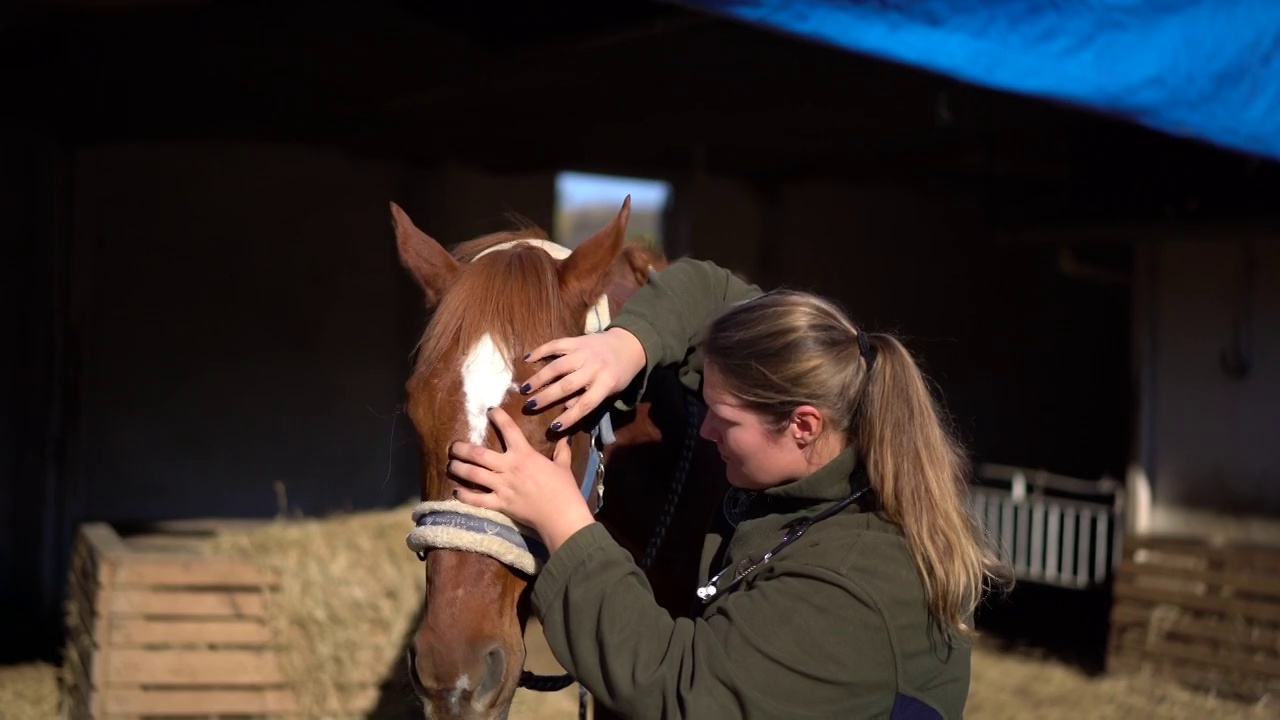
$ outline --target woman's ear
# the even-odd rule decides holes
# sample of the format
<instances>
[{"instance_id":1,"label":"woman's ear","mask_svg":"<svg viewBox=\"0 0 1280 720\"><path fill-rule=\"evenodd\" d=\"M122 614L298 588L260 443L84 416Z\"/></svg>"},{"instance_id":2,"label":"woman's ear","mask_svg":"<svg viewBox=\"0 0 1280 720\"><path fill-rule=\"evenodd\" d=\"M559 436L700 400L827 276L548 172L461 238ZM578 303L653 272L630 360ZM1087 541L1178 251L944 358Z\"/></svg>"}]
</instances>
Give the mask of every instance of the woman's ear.
<instances>
[{"instance_id":1,"label":"woman's ear","mask_svg":"<svg viewBox=\"0 0 1280 720\"><path fill-rule=\"evenodd\" d=\"M801 405L793 411L791 420L787 429L798 446L803 449L808 447L815 443L825 428L825 419L821 411L810 405Z\"/></svg>"}]
</instances>

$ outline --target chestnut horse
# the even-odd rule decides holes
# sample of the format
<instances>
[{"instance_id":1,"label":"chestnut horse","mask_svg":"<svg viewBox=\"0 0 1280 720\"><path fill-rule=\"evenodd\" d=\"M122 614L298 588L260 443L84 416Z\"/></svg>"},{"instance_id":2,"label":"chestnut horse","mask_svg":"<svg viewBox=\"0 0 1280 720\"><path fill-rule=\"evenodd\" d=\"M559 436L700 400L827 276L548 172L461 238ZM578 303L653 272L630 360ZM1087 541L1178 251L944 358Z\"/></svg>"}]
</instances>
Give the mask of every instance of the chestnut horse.
<instances>
[{"instance_id":1,"label":"chestnut horse","mask_svg":"<svg viewBox=\"0 0 1280 720\"><path fill-rule=\"evenodd\" d=\"M420 438L423 504L415 511L416 532L432 532L430 539L409 537L426 564L425 614L408 647L410 678L430 719L505 718L522 678L529 586L541 560L537 540L503 517L486 516L450 500L457 481L445 473L448 444L464 437L497 448L500 442L482 414L488 405L500 405L516 420L531 445L550 456L558 435L548 427L563 407L558 405L525 413L518 388L538 367L522 359L527 352L552 339L602 328L602 311L612 314L667 261L661 255L624 243L630 200L628 196L616 218L571 252L550 242L545 232L533 226L479 237L456 246L451 253L420 230L394 202L391 209L401 263L419 284L433 314L420 343L417 360L406 385L408 413ZM652 372L643 400L631 413L612 409L563 432L573 433L573 468L593 509L604 499L597 517L646 570L657 601L676 616L692 614L701 539L725 486L722 462L713 446L697 437L702 406L667 367ZM595 485L597 462L608 466L604 494ZM615 430L600 459L600 431L607 441L611 424ZM597 718L608 717L606 709L596 708Z\"/></svg>"}]
</instances>

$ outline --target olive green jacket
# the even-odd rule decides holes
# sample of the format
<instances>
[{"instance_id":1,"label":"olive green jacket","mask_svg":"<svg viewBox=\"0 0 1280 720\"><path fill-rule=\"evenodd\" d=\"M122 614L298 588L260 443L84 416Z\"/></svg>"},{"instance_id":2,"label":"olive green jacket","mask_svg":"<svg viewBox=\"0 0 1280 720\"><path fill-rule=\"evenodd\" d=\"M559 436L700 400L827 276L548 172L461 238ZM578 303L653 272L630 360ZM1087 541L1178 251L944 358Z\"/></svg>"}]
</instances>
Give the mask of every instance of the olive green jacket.
<instances>
[{"instance_id":1,"label":"olive green jacket","mask_svg":"<svg viewBox=\"0 0 1280 720\"><path fill-rule=\"evenodd\" d=\"M851 449L814 473L796 482L757 493L731 491L723 515L707 537L702 564L702 581L726 568L700 617L674 619L655 602L643 572L598 522L576 533L553 554L534 584L533 604L554 655L602 704L632 718L890 718L894 720L961 719L969 684L970 647L946 642L930 619L919 577L900 530L858 503L811 527L802 537L734 583L740 570L747 569L782 540L792 521L817 514L866 484ZM633 332L645 348L649 373L656 366L680 364L683 382L696 389L701 363L692 345L708 321L730 304L761 292L710 263L681 259L635 295L612 324Z\"/></svg>"}]
</instances>

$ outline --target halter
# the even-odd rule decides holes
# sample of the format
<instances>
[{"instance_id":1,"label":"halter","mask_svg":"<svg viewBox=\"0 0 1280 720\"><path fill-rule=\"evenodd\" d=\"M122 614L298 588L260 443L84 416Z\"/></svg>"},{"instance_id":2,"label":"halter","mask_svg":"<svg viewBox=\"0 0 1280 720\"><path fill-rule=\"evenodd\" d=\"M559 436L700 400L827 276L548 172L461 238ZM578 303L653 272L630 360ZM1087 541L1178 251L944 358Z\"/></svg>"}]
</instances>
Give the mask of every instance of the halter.
<instances>
[{"instance_id":1,"label":"halter","mask_svg":"<svg viewBox=\"0 0 1280 720\"><path fill-rule=\"evenodd\" d=\"M411 511L415 527L406 538L406 544L425 562L427 550L434 548L458 550L483 554L530 576L538 574L550 555L535 533L500 513L451 499L450 500L421 502ZM590 438L587 465L579 484L581 493L595 515L603 505L604 447L616 442L610 416L605 407L589 433ZM537 247L561 261L571 255L571 250L550 241L538 239L523 239L495 245L476 255L472 262L489 253L521 245ZM607 296L602 295L585 319L584 334L600 332L611 320Z\"/></svg>"}]
</instances>

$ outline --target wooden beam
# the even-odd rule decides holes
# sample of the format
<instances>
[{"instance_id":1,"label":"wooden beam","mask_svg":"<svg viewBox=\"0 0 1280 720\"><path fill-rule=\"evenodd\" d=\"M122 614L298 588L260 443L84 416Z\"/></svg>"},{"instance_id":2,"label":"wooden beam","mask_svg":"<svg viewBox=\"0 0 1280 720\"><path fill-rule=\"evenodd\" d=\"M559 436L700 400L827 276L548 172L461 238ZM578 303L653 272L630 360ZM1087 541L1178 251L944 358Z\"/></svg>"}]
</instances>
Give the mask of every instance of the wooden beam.
<instances>
[{"instance_id":1,"label":"wooden beam","mask_svg":"<svg viewBox=\"0 0 1280 720\"><path fill-rule=\"evenodd\" d=\"M710 25L721 21L709 15L688 13L681 16L660 18L642 25L608 29L597 28L570 38L531 44L482 62L457 63L438 69L446 77L428 90L417 91L396 97L383 104L380 110L399 111L419 109L451 100L456 100L493 85L499 78L509 82L511 78L525 76L533 70L543 71L558 66L571 66L580 71L586 54L608 48L623 46L654 37Z\"/></svg>"},{"instance_id":2,"label":"wooden beam","mask_svg":"<svg viewBox=\"0 0 1280 720\"><path fill-rule=\"evenodd\" d=\"M30 4L54 7L87 10L97 10L108 9L113 10L135 8L209 4L219 0L34 0Z\"/></svg>"}]
</instances>

